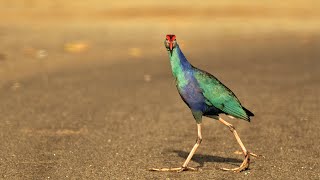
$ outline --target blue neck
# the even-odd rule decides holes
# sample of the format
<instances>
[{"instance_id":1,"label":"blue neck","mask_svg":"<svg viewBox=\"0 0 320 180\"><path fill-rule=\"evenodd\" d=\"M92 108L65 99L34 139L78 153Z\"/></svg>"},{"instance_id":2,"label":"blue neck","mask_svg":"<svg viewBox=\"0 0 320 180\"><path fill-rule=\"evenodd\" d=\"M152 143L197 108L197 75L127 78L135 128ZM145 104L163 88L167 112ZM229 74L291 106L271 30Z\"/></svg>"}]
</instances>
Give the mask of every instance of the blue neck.
<instances>
[{"instance_id":1,"label":"blue neck","mask_svg":"<svg viewBox=\"0 0 320 180\"><path fill-rule=\"evenodd\" d=\"M177 45L174 49L171 56L170 52L168 53L170 58L170 61L173 68L175 66L178 65L184 70L192 69L191 68L192 66L191 65L186 58L182 52L178 44Z\"/></svg>"},{"instance_id":2,"label":"blue neck","mask_svg":"<svg viewBox=\"0 0 320 180\"><path fill-rule=\"evenodd\" d=\"M168 52L170 58L170 62L172 70L173 76L176 78L178 87L183 87L187 85L192 75L192 67L190 63L187 60L181 51L178 45L173 49L172 56L170 52Z\"/></svg>"}]
</instances>

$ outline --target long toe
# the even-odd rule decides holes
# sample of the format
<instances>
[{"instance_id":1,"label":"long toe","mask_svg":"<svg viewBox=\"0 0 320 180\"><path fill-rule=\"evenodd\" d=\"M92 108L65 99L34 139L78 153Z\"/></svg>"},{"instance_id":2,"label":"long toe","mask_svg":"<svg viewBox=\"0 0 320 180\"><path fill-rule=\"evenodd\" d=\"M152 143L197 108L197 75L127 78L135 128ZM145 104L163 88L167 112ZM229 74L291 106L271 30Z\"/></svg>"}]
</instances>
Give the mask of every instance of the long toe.
<instances>
[{"instance_id":1,"label":"long toe","mask_svg":"<svg viewBox=\"0 0 320 180\"><path fill-rule=\"evenodd\" d=\"M240 172L248 169L248 165L244 164L246 165L241 165L240 167L234 168L229 168L231 169L227 168L221 168L221 170L227 171Z\"/></svg>"},{"instance_id":2,"label":"long toe","mask_svg":"<svg viewBox=\"0 0 320 180\"><path fill-rule=\"evenodd\" d=\"M245 158L241 165L239 167L235 168L230 168L232 169L226 168L221 168L221 170L228 171L240 172L248 169L249 168L250 160L250 154L248 153Z\"/></svg>"},{"instance_id":3,"label":"long toe","mask_svg":"<svg viewBox=\"0 0 320 180\"><path fill-rule=\"evenodd\" d=\"M189 167L179 167L177 168L152 168L148 169L151 171L166 172L176 172L191 171L198 171L198 169L197 168Z\"/></svg>"},{"instance_id":4,"label":"long toe","mask_svg":"<svg viewBox=\"0 0 320 180\"><path fill-rule=\"evenodd\" d=\"M151 168L148 170L153 171L164 172L173 171L177 171L181 169L182 168Z\"/></svg>"},{"instance_id":5,"label":"long toe","mask_svg":"<svg viewBox=\"0 0 320 180\"><path fill-rule=\"evenodd\" d=\"M265 156L256 154L251 152L248 152L251 156L256 157L261 157L265 158ZM236 151L236 154L243 154L243 152Z\"/></svg>"},{"instance_id":6,"label":"long toe","mask_svg":"<svg viewBox=\"0 0 320 180\"><path fill-rule=\"evenodd\" d=\"M198 168L188 167L181 167L181 169L176 172L190 171L198 171L199 169Z\"/></svg>"}]
</instances>

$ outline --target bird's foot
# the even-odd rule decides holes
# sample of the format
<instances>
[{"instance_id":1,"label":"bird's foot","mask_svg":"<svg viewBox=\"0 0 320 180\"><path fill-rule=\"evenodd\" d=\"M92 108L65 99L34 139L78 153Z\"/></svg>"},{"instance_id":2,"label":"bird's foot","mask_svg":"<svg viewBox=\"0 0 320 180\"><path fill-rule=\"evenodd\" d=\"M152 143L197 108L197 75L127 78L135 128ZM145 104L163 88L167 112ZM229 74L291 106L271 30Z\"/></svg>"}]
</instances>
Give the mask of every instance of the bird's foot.
<instances>
[{"instance_id":1,"label":"bird's foot","mask_svg":"<svg viewBox=\"0 0 320 180\"><path fill-rule=\"evenodd\" d=\"M247 152L247 155L246 153L245 158L241 165L239 167L230 169L228 168L221 168L221 170L228 171L240 172L248 169L249 168L250 160L250 155L255 156L253 157L257 157L257 155L253 153Z\"/></svg>"},{"instance_id":2,"label":"bird's foot","mask_svg":"<svg viewBox=\"0 0 320 180\"><path fill-rule=\"evenodd\" d=\"M256 157L260 157L264 158L266 157L262 155L258 155L254 153L250 152L247 153L250 153L251 156ZM242 154L244 153L240 151L236 151L235 154Z\"/></svg>"},{"instance_id":3,"label":"bird's foot","mask_svg":"<svg viewBox=\"0 0 320 180\"><path fill-rule=\"evenodd\" d=\"M196 171L200 170L198 168L188 167L179 167L177 168L152 168L148 170L152 171L165 172L176 172L180 173L178 172L189 171Z\"/></svg>"},{"instance_id":4,"label":"bird's foot","mask_svg":"<svg viewBox=\"0 0 320 180\"><path fill-rule=\"evenodd\" d=\"M261 155L259 155L249 152L251 156L256 157L260 157L265 158L265 156Z\"/></svg>"}]
</instances>

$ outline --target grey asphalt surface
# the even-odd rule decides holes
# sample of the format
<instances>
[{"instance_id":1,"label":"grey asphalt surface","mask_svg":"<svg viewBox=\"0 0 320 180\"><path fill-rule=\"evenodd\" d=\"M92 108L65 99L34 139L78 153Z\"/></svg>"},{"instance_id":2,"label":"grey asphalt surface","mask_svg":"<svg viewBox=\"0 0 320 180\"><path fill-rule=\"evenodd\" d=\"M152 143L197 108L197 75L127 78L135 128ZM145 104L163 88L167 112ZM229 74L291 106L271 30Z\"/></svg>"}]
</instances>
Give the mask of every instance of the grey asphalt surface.
<instances>
[{"instance_id":1,"label":"grey asphalt surface","mask_svg":"<svg viewBox=\"0 0 320 180\"><path fill-rule=\"evenodd\" d=\"M252 158L250 170L240 173L225 172L217 169L221 167L235 167L241 164L243 157L233 152L241 150L233 136L225 126L206 117L203 121L203 142L189 165L201 168L199 172L168 173L150 172L147 168L176 167L181 166L196 140L196 125L187 107L181 100L176 90L170 70L169 61L164 49L154 56L122 61L111 65L95 64L76 69L69 68L47 73L38 73L31 77L20 79L18 84L13 81L6 82L0 89L0 179L243 179L320 179L320 133L319 128L320 90L320 36L316 35L310 41L301 43L299 36L280 36L253 42L244 42L240 44L222 44L223 48L219 52L207 50L205 53L197 55L185 52L192 64L213 74L234 91L244 106L256 114L251 123L234 119L225 118L235 126L247 149L257 154L265 155L265 158Z\"/></svg>"}]
</instances>

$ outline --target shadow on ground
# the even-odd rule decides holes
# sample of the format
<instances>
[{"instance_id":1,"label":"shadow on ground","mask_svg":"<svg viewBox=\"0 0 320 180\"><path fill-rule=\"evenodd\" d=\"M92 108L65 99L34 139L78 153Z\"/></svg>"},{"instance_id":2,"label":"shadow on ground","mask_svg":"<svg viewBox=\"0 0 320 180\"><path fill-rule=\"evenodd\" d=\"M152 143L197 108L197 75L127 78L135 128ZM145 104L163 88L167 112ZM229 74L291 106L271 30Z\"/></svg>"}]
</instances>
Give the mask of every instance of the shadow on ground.
<instances>
[{"instance_id":1,"label":"shadow on ground","mask_svg":"<svg viewBox=\"0 0 320 180\"><path fill-rule=\"evenodd\" d=\"M198 168L199 167L204 167L204 164L207 163L213 162L220 163L224 163L231 164L237 166L239 166L240 165L236 163L242 163L243 160L238 159L234 158L228 158L219 156L207 155L199 154L195 154L191 160L199 164ZM186 159L189 154L189 152L178 150L173 150L172 152L176 153L178 156L184 159Z\"/></svg>"}]
</instances>

